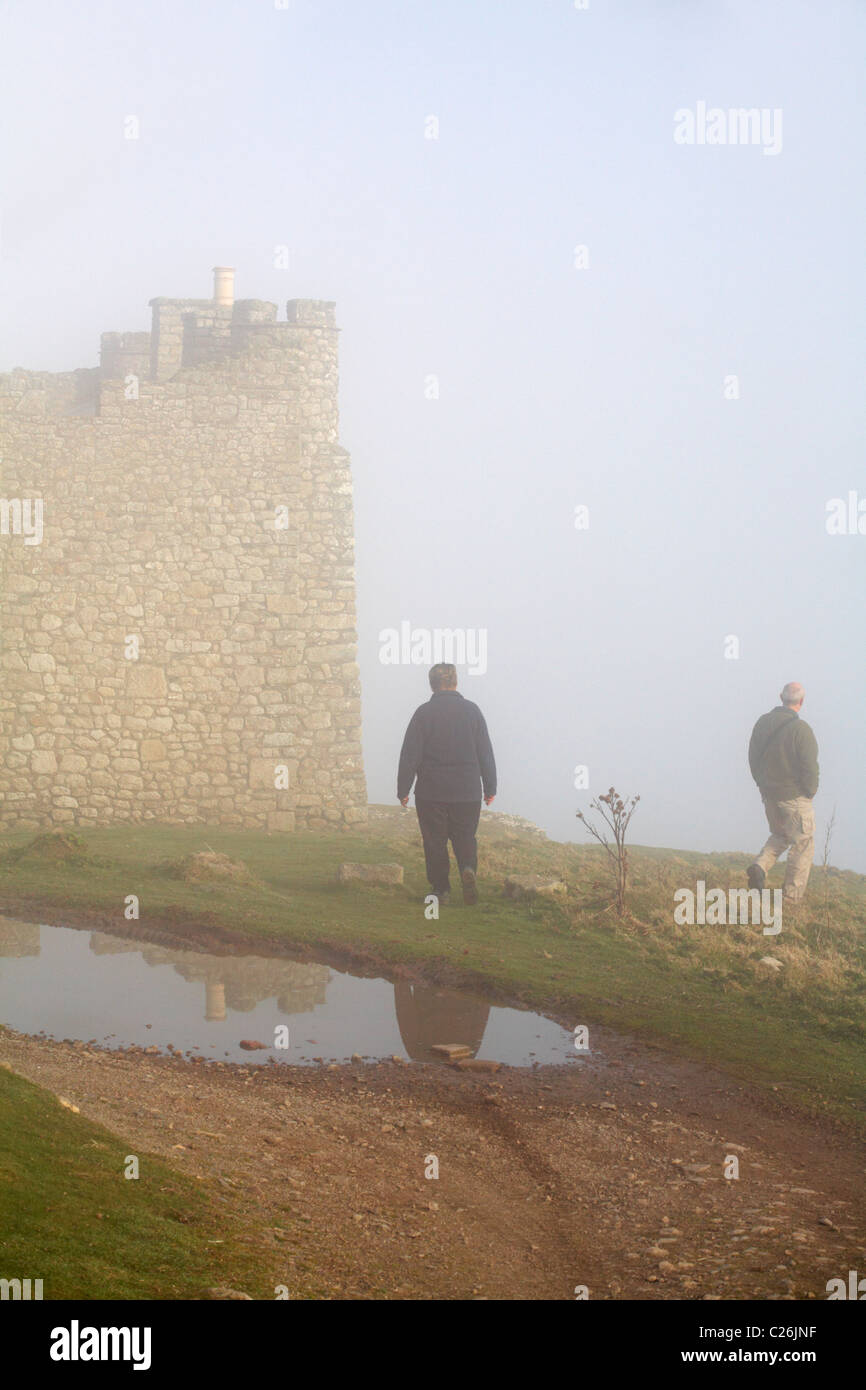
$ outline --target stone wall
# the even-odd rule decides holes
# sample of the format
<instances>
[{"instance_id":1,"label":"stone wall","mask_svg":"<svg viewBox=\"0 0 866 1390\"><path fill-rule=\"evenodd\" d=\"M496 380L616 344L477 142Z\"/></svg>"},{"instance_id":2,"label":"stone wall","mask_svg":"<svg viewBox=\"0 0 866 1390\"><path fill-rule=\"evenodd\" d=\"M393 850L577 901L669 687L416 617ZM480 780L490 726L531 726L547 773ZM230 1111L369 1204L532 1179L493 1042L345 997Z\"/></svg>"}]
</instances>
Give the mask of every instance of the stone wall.
<instances>
[{"instance_id":1,"label":"stone wall","mask_svg":"<svg viewBox=\"0 0 866 1390\"><path fill-rule=\"evenodd\" d=\"M331 303L292 300L283 322L270 303L153 300L154 332L103 335L101 368L69 373L13 372L0 377L0 496L7 504L0 542L0 827L18 828L149 820L214 823L280 830L362 822L366 818L355 622L352 493L348 453L338 444L337 334ZM31 545L17 523L14 500L43 499L43 537Z\"/></svg>"}]
</instances>

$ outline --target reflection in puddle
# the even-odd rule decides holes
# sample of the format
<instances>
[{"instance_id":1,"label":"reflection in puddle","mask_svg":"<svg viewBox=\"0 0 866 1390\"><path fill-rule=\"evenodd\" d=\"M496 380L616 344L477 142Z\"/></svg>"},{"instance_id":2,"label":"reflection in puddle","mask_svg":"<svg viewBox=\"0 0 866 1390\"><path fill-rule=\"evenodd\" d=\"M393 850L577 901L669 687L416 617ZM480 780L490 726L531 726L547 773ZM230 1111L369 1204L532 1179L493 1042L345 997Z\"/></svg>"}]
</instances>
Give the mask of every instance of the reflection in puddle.
<instances>
[{"instance_id":1,"label":"reflection in puddle","mask_svg":"<svg viewBox=\"0 0 866 1390\"><path fill-rule=\"evenodd\" d=\"M355 977L318 963L252 955L219 955L161 946L105 933L23 923L0 917L0 1022L17 1030L120 1047L133 1044L192 1053L218 1060L301 1063L343 1061L355 1053L371 1059L406 1053L414 1061L439 1061L432 1049L435 1044L462 1044L471 1056L520 1066L578 1060L571 1034L539 1015L488 1005L482 998L426 985ZM276 1028L288 1024L289 1048L274 1046ZM250 1052L239 1047L242 1039L268 1044L264 1050Z\"/></svg>"}]
</instances>

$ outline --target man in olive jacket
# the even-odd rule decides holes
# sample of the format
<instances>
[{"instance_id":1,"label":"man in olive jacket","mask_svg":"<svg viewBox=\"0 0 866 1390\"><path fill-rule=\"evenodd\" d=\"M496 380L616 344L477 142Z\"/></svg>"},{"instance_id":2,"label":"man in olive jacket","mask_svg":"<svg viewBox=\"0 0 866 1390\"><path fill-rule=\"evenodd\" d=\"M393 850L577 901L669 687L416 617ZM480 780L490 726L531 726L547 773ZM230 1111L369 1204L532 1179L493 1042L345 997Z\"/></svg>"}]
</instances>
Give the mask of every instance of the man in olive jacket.
<instances>
[{"instance_id":1,"label":"man in olive jacket","mask_svg":"<svg viewBox=\"0 0 866 1390\"><path fill-rule=\"evenodd\" d=\"M496 766L486 723L479 707L458 693L456 667L450 663L438 663L429 671L429 682L433 693L429 701L417 708L408 726L400 753L397 796L404 807L417 776L415 803L424 847L428 880L440 903L449 901L449 838L453 846L462 882L464 904L471 905L477 902L477 849L476 832L480 816L482 792L488 807L496 794Z\"/></svg>"},{"instance_id":2,"label":"man in olive jacket","mask_svg":"<svg viewBox=\"0 0 866 1390\"><path fill-rule=\"evenodd\" d=\"M788 848L783 902L795 903L804 897L812 862L815 824L812 803L819 781L818 748L812 728L798 716L804 700L804 688L797 682L788 682L780 694L781 705L760 717L754 727L749 746L749 765L762 797L771 834L760 853L748 870L748 887L763 889L767 872Z\"/></svg>"}]
</instances>

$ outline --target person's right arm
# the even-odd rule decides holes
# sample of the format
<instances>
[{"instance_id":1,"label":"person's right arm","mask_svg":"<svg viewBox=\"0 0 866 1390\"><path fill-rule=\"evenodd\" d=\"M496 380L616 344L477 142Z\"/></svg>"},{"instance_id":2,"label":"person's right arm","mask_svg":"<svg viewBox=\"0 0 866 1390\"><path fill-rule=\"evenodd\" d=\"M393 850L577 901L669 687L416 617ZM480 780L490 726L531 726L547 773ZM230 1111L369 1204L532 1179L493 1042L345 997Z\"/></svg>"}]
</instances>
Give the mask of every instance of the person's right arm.
<instances>
[{"instance_id":1,"label":"person's right arm","mask_svg":"<svg viewBox=\"0 0 866 1390\"><path fill-rule=\"evenodd\" d=\"M405 734L399 760L397 786L397 797L402 803L407 800L420 767L423 753L423 734L420 708L415 713L410 721Z\"/></svg>"}]
</instances>

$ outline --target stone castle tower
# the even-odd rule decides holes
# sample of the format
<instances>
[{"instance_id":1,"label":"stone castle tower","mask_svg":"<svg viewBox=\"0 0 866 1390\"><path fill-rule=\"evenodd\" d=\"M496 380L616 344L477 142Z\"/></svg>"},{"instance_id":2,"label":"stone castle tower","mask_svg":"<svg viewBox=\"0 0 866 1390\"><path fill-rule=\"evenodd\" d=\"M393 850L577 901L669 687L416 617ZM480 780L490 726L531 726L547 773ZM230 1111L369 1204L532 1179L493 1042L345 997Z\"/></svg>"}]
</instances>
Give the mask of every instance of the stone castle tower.
<instances>
[{"instance_id":1,"label":"stone castle tower","mask_svg":"<svg viewBox=\"0 0 866 1390\"><path fill-rule=\"evenodd\" d=\"M234 271L219 267L212 299L153 299L151 332L104 333L99 367L55 374L17 369L0 377L0 827L8 829L150 820L244 826L278 831L364 822L366 818L355 622L352 492L348 453L338 444L337 335L332 302L293 300L282 322L273 303L233 299Z\"/></svg>"}]
</instances>

